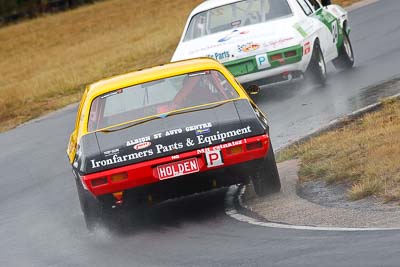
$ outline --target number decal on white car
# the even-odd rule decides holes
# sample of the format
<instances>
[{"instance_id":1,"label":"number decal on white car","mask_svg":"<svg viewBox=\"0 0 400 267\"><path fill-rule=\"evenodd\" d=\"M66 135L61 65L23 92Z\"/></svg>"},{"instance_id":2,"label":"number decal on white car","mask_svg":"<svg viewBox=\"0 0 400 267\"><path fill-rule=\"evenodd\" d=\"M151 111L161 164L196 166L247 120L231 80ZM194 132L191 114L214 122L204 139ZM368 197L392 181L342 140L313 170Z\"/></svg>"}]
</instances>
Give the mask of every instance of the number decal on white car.
<instances>
[{"instance_id":1,"label":"number decal on white car","mask_svg":"<svg viewBox=\"0 0 400 267\"><path fill-rule=\"evenodd\" d=\"M336 19L334 22L333 20L331 27L332 25L332 27L333 43L336 44L337 44L339 36L337 23Z\"/></svg>"}]
</instances>

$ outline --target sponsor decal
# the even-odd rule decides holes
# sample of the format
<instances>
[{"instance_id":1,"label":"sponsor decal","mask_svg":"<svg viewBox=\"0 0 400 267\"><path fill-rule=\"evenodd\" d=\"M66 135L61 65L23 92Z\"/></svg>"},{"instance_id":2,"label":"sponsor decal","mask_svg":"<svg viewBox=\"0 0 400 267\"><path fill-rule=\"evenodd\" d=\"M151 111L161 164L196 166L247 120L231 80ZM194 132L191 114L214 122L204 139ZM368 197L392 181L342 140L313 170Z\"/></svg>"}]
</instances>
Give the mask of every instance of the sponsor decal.
<instances>
[{"instance_id":1,"label":"sponsor decal","mask_svg":"<svg viewBox=\"0 0 400 267\"><path fill-rule=\"evenodd\" d=\"M148 142L152 139L151 138L150 136L146 136L146 137L139 138L128 141L127 140L126 146L134 146L134 145L146 142Z\"/></svg>"},{"instance_id":2,"label":"sponsor decal","mask_svg":"<svg viewBox=\"0 0 400 267\"><path fill-rule=\"evenodd\" d=\"M199 130L212 128L212 123L210 122L206 123L192 126L189 126L185 128L186 132L196 131Z\"/></svg>"},{"instance_id":3,"label":"sponsor decal","mask_svg":"<svg viewBox=\"0 0 400 267\"><path fill-rule=\"evenodd\" d=\"M260 45L252 42L248 42L248 43L242 45L238 45L238 52L240 53L245 52L243 53L247 53L249 52L258 50L260 47Z\"/></svg>"},{"instance_id":4,"label":"sponsor decal","mask_svg":"<svg viewBox=\"0 0 400 267\"><path fill-rule=\"evenodd\" d=\"M196 136L197 138L197 142L199 145L203 144L207 144L211 145L216 142L224 142L228 138L239 136L249 133L253 132L252 131L250 125L245 128L239 129L221 133L219 131L214 135L207 136L201 135Z\"/></svg>"},{"instance_id":5,"label":"sponsor decal","mask_svg":"<svg viewBox=\"0 0 400 267\"><path fill-rule=\"evenodd\" d=\"M207 148L198 149L197 152L197 154L203 154L210 151L216 150L220 150L228 148L233 146L242 145L243 143L242 139L237 141L235 141L224 144L218 145L211 148L207 147ZM244 139L245 144L247 141L247 139Z\"/></svg>"},{"instance_id":6,"label":"sponsor decal","mask_svg":"<svg viewBox=\"0 0 400 267\"><path fill-rule=\"evenodd\" d=\"M195 138L186 138L186 140L181 142L175 142L172 144L167 145L161 144L155 144L153 148L148 148L153 144L149 141L151 137L145 137L132 140L127 142L131 146L137 151L127 155L119 155L120 151L117 149L105 152L104 155L108 158L101 160L96 160L94 159L90 160L92 170L102 167L106 167L152 156L172 152L177 152L185 148L189 148L200 145L213 145L217 143L223 143L228 139L234 137L239 137L246 134L252 133L252 130L250 126L225 132L221 132L217 131L216 134L210 135L204 135L206 134L210 134L212 125L210 122L198 125L190 126L185 128L185 132L195 132L196 134ZM208 148L199 149L197 152L199 154L222 149L242 144L242 140L216 145L212 149ZM213 166L218 166L215 164L221 164L222 158L218 157L216 158L215 153L209 153L210 164ZM175 129L169 134L177 134L183 132L183 129ZM170 159L178 159L180 155L175 155Z\"/></svg>"},{"instance_id":7,"label":"sponsor decal","mask_svg":"<svg viewBox=\"0 0 400 267\"><path fill-rule=\"evenodd\" d=\"M184 131L183 130L179 128L180 129L177 129L169 130L165 132L165 136L170 136L178 134L180 134Z\"/></svg>"},{"instance_id":8,"label":"sponsor decal","mask_svg":"<svg viewBox=\"0 0 400 267\"><path fill-rule=\"evenodd\" d=\"M228 41L233 38L237 36L244 35L249 33L249 31L244 31L234 30L226 36L222 38L219 40L217 41L220 43Z\"/></svg>"},{"instance_id":9,"label":"sponsor decal","mask_svg":"<svg viewBox=\"0 0 400 267\"><path fill-rule=\"evenodd\" d=\"M199 129L195 131L196 135L198 135L207 134L211 132L211 129L209 128L205 128L207 129Z\"/></svg>"},{"instance_id":10,"label":"sponsor decal","mask_svg":"<svg viewBox=\"0 0 400 267\"><path fill-rule=\"evenodd\" d=\"M107 151L104 152L104 156L107 157L115 155L118 155L120 151L118 150L120 149L115 149Z\"/></svg>"},{"instance_id":11,"label":"sponsor decal","mask_svg":"<svg viewBox=\"0 0 400 267\"><path fill-rule=\"evenodd\" d=\"M293 26L302 36L303 37L307 37L310 33L314 31L314 27L312 23L308 21L302 21L300 22L293 25Z\"/></svg>"},{"instance_id":12,"label":"sponsor decal","mask_svg":"<svg viewBox=\"0 0 400 267\"><path fill-rule=\"evenodd\" d=\"M222 42L217 44L209 45L208 46L193 50L189 52L190 55L205 51L212 49L213 49L223 46Z\"/></svg>"},{"instance_id":13,"label":"sponsor decal","mask_svg":"<svg viewBox=\"0 0 400 267\"><path fill-rule=\"evenodd\" d=\"M112 156L112 158L101 160L95 161L97 160L90 160L92 169L96 169L96 168L109 166L130 161L135 159L139 159L154 155L154 153L152 149L148 150L137 152L130 154L121 156L115 155Z\"/></svg>"},{"instance_id":14,"label":"sponsor decal","mask_svg":"<svg viewBox=\"0 0 400 267\"><path fill-rule=\"evenodd\" d=\"M136 150L142 150L149 147L150 145L151 147L151 142L142 142L144 143L140 143L133 146L135 147L132 147Z\"/></svg>"},{"instance_id":15,"label":"sponsor decal","mask_svg":"<svg viewBox=\"0 0 400 267\"><path fill-rule=\"evenodd\" d=\"M293 27L304 37L307 37L308 35L306 31L305 31L301 25L297 24L296 23Z\"/></svg>"},{"instance_id":16,"label":"sponsor decal","mask_svg":"<svg viewBox=\"0 0 400 267\"><path fill-rule=\"evenodd\" d=\"M218 60L222 60L230 58L230 54L229 51L225 51L221 53L217 52L216 53L207 55L207 57L208 57Z\"/></svg>"},{"instance_id":17,"label":"sponsor decal","mask_svg":"<svg viewBox=\"0 0 400 267\"><path fill-rule=\"evenodd\" d=\"M271 47L275 47L279 45L281 45L285 43L294 39L293 37L289 37L287 38L281 38L273 41L267 42L269 43L264 43L264 47L266 48Z\"/></svg>"},{"instance_id":18,"label":"sponsor decal","mask_svg":"<svg viewBox=\"0 0 400 267\"><path fill-rule=\"evenodd\" d=\"M156 153L158 154L163 153L171 152L172 151L176 151L182 149L184 146L182 142L175 142L174 144L168 145L157 144L155 147L157 151Z\"/></svg>"}]
</instances>

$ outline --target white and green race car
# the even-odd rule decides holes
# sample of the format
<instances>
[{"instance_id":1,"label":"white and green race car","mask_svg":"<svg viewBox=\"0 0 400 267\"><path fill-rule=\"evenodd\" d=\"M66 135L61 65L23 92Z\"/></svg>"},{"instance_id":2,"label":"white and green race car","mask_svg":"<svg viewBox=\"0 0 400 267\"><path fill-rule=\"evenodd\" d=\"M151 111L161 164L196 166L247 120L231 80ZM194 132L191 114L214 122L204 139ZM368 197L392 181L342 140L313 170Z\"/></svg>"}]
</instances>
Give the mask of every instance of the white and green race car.
<instances>
[{"instance_id":1,"label":"white and green race car","mask_svg":"<svg viewBox=\"0 0 400 267\"><path fill-rule=\"evenodd\" d=\"M223 63L237 79L244 86L288 83L309 76L318 83L324 84L326 80L326 63L332 61L336 68L345 69L354 66L354 56L349 37L348 15L346 10L337 5L331 5L329 0L322 3L316 0L207 0L195 8L189 17L179 44L173 56L172 61L201 57L211 57Z\"/></svg>"}]
</instances>

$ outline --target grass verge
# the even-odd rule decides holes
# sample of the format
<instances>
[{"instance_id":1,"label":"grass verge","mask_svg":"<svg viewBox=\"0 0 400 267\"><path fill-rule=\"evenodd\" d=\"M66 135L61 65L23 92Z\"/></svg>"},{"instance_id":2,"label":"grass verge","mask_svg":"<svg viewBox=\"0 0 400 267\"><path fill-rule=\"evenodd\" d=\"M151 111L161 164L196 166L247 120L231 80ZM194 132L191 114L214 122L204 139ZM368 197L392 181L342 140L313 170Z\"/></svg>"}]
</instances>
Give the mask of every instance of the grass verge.
<instances>
[{"instance_id":1,"label":"grass verge","mask_svg":"<svg viewBox=\"0 0 400 267\"><path fill-rule=\"evenodd\" d=\"M121 0L109 0L62 13L51 15L9 26L0 28L0 100L0 132L10 129L21 123L79 100L82 91L85 85L106 77L167 62L169 61L178 41L187 17L191 9L204 0L181 0L167 1L149 0L143 1ZM356 0L337 0L336 3L348 4Z\"/></svg>"},{"instance_id":2,"label":"grass verge","mask_svg":"<svg viewBox=\"0 0 400 267\"><path fill-rule=\"evenodd\" d=\"M44 16L30 21L26 21L0 29L0 78L0 131L9 129L20 123L44 113L61 107L79 100L81 92L85 85L106 77L167 62L169 61L178 41L188 14L201 0L181 0L167 1L149 0L143 1L121 0L110 0L86 6L70 11L53 15Z\"/></svg>"},{"instance_id":3,"label":"grass verge","mask_svg":"<svg viewBox=\"0 0 400 267\"><path fill-rule=\"evenodd\" d=\"M323 179L328 183L344 183L349 185L348 195L350 199L356 200L371 196L375 196L386 201L400 201L400 167L398 155L400 155L400 101L391 101L384 104L380 110L366 115L357 120L350 122L341 128L311 139L303 144L296 145L280 153L278 160L282 161L291 158L297 158L301 159L300 181L315 179Z\"/></svg>"}]
</instances>

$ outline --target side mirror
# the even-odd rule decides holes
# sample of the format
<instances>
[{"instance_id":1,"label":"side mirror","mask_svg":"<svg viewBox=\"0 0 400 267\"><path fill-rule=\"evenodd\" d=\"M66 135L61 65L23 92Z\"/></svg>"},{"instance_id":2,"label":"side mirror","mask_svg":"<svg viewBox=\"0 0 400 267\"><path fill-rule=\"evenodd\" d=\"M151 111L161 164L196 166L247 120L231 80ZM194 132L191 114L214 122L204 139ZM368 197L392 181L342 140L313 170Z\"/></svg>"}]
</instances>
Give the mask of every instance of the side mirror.
<instances>
[{"instance_id":1,"label":"side mirror","mask_svg":"<svg viewBox=\"0 0 400 267\"><path fill-rule=\"evenodd\" d=\"M331 5L331 0L321 0L321 4L326 7L327 6Z\"/></svg>"},{"instance_id":2,"label":"side mirror","mask_svg":"<svg viewBox=\"0 0 400 267\"><path fill-rule=\"evenodd\" d=\"M260 91L260 87L257 85L251 85L247 87L246 88L246 92L250 95L257 95Z\"/></svg>"}]
</instances>

